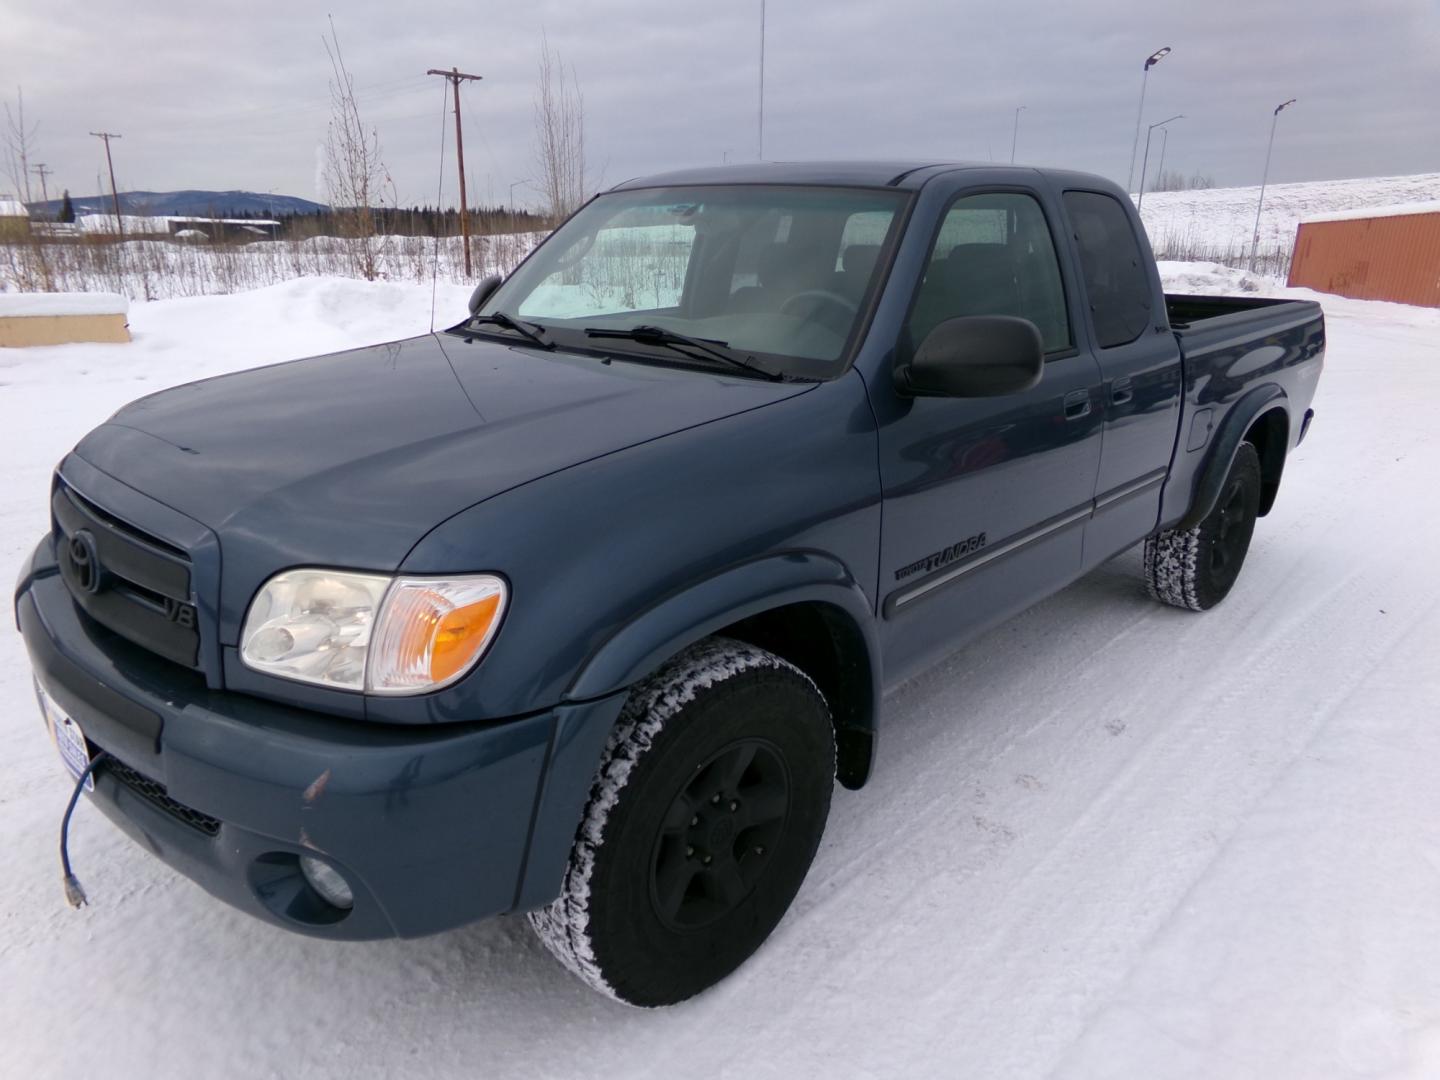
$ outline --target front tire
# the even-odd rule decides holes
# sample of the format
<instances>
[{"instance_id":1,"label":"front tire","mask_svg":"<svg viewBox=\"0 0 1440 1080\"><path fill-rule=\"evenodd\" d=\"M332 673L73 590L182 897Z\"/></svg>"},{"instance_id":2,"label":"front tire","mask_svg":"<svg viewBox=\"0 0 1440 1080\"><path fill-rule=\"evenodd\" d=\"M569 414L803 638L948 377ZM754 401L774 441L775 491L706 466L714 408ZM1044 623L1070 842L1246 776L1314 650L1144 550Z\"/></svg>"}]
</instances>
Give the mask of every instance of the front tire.
<instances>
[{"instance_id":1,"label":"front tire","mask_svg":"<svg viewBox=\"0 0 1440 1080\"><path fill-rule=\"evenodd\" d=\"M738 641L712 637L674 657L633 692L610 738L587 805L558 900L528 916L541 941L566 967L595 989L629 1004L651 1007L681 1002L724 978L754 953L782 918L809 870L826 822L835 773L835 745L829 710L814 683L799 669L769 652Z\"/></svg>"},{"instance_id":2,"label":"front tire","mask_svg":"<svg viewBox=\"0 0 1440 1080\"><path fill-rule=\"evenodd\" d=\"M1145 540L1143 561L1148 591L1153 598L1170 605L1197 611L1207 610L1222 601L1234 585L1247 554L1259 509L1261 490L1261 468L1255 447L1247 442L1241 444L1214 508L1196 527L1185 531L1165 530Z\"/></svg>"}]
</instances>

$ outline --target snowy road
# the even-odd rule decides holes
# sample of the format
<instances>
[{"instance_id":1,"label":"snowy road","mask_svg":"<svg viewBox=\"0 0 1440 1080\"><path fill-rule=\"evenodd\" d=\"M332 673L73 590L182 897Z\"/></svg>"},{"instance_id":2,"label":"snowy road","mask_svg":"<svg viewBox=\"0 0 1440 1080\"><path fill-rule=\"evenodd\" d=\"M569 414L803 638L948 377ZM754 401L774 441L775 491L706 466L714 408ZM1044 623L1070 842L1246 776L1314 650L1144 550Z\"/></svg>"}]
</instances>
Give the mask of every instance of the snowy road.
<instances>
[{"instance_id":1,"label":"snowy road","mask_svg":"<svg viewBox=\"0 0 1440 1080\"><path fill-rule=\"evenodd\" d=\"M1302 1078L1440 1075L1440 572L1434 568L1440 529L1440 312L1325 298L1331 342L1311 437L1290 462L1276 511L1261 523L1238 588L1218 610L1199 616L1160 607L1145 597L1134 551L986 637L888 699L878 772L862 793L837 792L827 837L796 906L758 956L718 989L664 1013L638 1012L591 995L543 952L517 917L420 941L337 946L294 937L228 910L158 863L82 807L71 846L94 906L74 913L62 901L54 840L69 785L38 718L19 636L0 632L0 1018L0 1076L558 1076ZM429 318L428 290L302 280L255 294L137 306L134 345L0 352L1 562L14 567L44 529L47 472L83 432L128 398L185 378L420 329Z\"/></svg>"}]
</instances>

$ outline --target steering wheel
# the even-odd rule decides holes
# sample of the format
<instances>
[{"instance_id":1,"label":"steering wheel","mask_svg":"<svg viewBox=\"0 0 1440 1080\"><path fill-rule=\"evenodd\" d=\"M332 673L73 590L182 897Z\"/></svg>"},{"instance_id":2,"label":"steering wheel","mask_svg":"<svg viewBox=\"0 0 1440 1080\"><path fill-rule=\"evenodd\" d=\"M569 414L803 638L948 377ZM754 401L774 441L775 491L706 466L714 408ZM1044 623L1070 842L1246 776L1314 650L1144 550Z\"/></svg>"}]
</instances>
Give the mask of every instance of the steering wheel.
<instances>
[{"instance_id":1,"label":"steering wheel","mask_svg":"<svg viewBox=\"0 0 1440 1080\"><path fill-rule=\"evenodd\" d=\"M815 302L805 321L809 321L823 308L827 307L832 311L838 310L844 319L838 324L837 331L843 334L858 311L858 306L848 298L838 293L823 289L807 289L794 294L782 303L779 309L780 314L796 316L794 309L806 301Z\"/></svg>"}]
</instances>

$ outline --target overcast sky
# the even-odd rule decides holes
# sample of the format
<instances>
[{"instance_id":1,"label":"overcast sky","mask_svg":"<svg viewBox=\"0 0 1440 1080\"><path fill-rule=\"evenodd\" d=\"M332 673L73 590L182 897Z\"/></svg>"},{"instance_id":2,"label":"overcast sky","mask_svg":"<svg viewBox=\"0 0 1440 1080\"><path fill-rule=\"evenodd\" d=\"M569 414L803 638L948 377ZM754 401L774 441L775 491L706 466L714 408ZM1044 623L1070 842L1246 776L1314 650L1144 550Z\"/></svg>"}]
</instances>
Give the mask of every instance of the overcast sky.
<instances>
[{"instance_id":1,"label":"overcast sky","mask_svg":"<svg viewBox=\"0 0 1440 1080\"><path fill-rule=\"evenodd\" d=\"M1273 106L1290 97L1300 100L1281 117L1270 178L1281 181L1440 171L1440 0L1182 0L1010 0L970 3L959 0L768 0L764 156L773 159L896 157L1009 160L1014 109L1021 104L1017 160L1079 168L1124 180L1129 164L1144 57L1162 45L1175 50L1150 72L1145 123L1184 113L1171 129L1166 167L1206 173L1223 185L1259 182ZM470 202L504 203L514 182L533 176L532 105L542 30L576 72L584 93L590 163L604 185L666 168L755 158L760 0L595 0L591 2L441 3L356 0L334 6L335 21L367 123L376 126L403 205L436 202L443 80L423 76L427 67L454 66L486 77L462 92ZM24 88L27 121L39 123L35 157L51 167L50 190L93 195L104 167L103 147L88 131L122 133L112 148L121 189L251 189L319 198L316 160L328 117L325 6L260 0L223 7L189 1L6 0L0 22L0 94L14 106L16 85ZM455 200L452 156L444 176L444 202ZM520 184L517 202L537 198Z\"/></svg>"}]
</instances>

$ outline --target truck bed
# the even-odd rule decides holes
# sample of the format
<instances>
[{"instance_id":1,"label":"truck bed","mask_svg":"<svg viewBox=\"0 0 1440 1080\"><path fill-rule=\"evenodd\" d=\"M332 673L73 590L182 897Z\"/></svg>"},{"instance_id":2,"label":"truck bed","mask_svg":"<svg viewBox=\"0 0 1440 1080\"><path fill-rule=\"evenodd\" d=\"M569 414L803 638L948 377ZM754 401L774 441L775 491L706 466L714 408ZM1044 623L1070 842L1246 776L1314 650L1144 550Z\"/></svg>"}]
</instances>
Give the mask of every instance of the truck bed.
<instances>
[{"instance_id":1,"label":"truck bed","mask_svg":"<svg viewBox=\"0 0 1440 1080\"><path fill-rule=\"evenodd\" d=\"M1312 346L1324 346L1323 313L1319 303L1312 301L1243 297L1172 294L1166 293L1166 308L1172 330L1178 338L1186 364L1185 378L1187 385L1203 372L1191 369L1204 358L1213 363L1217 358L1212 354L1236 351L1248 352L1260 345L1281 346L1298 354Z\"/></svg>"},{"instance_id":2,"label":"truck bed","mask_svg":"<svg viewBox=\"0 0 1440 1080\"><path fill-rule=\"evenodd\" d=\"M1165 293L1166 311L1173 330L1180 331L1209 320L1237 315L1263 312L1274 314L1278 308L1315 309L1319 307L1314 302L1252 297L1177 294Z\"/></svg>"},{"instance_id":3,"label":"truck bed","mask_svg":"<svg viewBox=\"0 0 1440 1080\"><path fill-rule=\"evenodd\" d=\"M1211 445L1211 435L1223 428L1231 410L1249 393L1268 386L1278 387L1286 400L1290 423L1285 442L1293 449L1300 439L1323 361L1325 337L1323 311L1317 302L1266 298L1164 294L1167 312L1182 355L1183 398L1179 437L1162 505L1161 522L1166 528L1181 519L1191 505Z\"/></svg>"}]
</instances>

